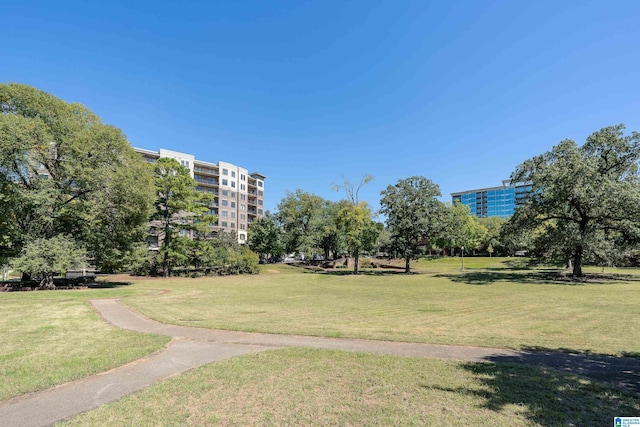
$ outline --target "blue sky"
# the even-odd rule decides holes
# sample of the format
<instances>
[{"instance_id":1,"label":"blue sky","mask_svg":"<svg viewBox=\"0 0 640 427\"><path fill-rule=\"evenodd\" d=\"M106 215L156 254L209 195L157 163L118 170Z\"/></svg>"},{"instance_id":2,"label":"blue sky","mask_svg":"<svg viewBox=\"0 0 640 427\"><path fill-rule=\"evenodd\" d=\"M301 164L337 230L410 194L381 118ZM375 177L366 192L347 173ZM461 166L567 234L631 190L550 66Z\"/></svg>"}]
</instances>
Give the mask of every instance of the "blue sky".
<instances>
[{"instance_id":1,"label":"blue sky","mask_svg":"<svg viewBox=\"0 0 640 427\"><path fill-rule=\"evenodd\" d=\"M227 161L267 175L266 207L273 211L287 190L302 189L336 201L342 195L331 191L331 184L346 178L357 182L364 173L375 177L362 191L360 196L377 208L381 189L411 175L423 175L440 185L444 200L450 201L450 192L499 185L521 161L546 151L566 137L582 143L591 132L612 124L625 123L628 131L640 129L640 1L334 1L328 0L306 1L59 1L0 2L3 27L0 48L0 81L30 84L68 101L83 103L107 122L121 128L134 146L155 150L163 148L186 152L206 161Z\"/></svg>"}]
</instances>

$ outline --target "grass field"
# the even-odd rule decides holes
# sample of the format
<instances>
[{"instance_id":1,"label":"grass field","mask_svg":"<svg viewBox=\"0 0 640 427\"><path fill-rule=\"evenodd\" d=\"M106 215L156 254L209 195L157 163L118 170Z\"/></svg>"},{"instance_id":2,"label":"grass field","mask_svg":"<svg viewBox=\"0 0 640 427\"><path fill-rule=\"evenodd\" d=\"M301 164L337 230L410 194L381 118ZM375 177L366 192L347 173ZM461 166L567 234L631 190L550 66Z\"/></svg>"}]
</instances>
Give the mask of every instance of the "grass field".
<instances>
[{"instance_id":1,"label":"grass field","mask_svg":"<svg viewBox=\"0 0 640 427\"><path fill-rule=\"evenodd\" d=\"M170 340L166 337L141 334L117 329L105 323L86 302L88 298L104 297L110 290L96 292L86 291L0 293L0 401L28 392L45 389L55 385L111 369L142 357L162 348Z\"/></svg>"},{"instance_id":2,"label":"grass field","mask_svg":"<svg viewBox=\"0 0 640 427\"><path fill-rule=\"evenodd\" d=\"M614 354L640 354L640 323L636 319L636 308L640 302L640 276L600 283L580 284L554 281L546 269L505 268L505 264L523 260L469 258L465 272L460 272L458 258L439 261L421 261L415 266L425 273L407 275L378 270L359 275L306 273L295 267L266 265L262 274L251 277L243 276L193 280L189 279L147 280L135 283L141 288L170 290L162 295L154 293L137 293L126 297L125 302L150 317L165 323L212 328L294 334L514 348L518 349L534 347Z\"/></svg>"},{"instance_id":3,"label":"grass field","mask_svg":"<svg viewBox=\"0 0 640 427\"><path fill-rule=\"evenodd\" d=\"M319 274L284 265L266 265L260 275L193 279L132 279L132 285L98 290L46 292L0 293L0 400L109 369L159 349L167 342L167 338L120 331L104 323L87 304L89 298L117 297L149 317L171 324L250 331L517 348L563 349L608 354L640 354L640 330L635 313L640 301L640 270L606 270L610 280L598 280L599 267L588 269L594 273L587 284L554 280L555 270L546 268L528 269L523 259L465 258L465 271L461 272L459 257L436 260L422 260L412 265L418 274L405 275L375 268L355 277L342 270L332 274ZM612 415L640 413L637 398L577 378L537 368L427 360L301 349L287 349L246 356L206 366L86 415L71 423L86 425L310 424L331 425L455 425L462 418L470 425L609 425Z\"/></svg>"},{"instance_id":4,"label":"grass field","mask_svg":"<svg viewBox=\"0 0 640 427\"><path fill-rule=\"evenodd\" d=\"M106 406L82 415L61 426L162 425L169 426L244 425L393 426L568 426L610 426L615 415L640 413L640 404L635 396L625 395L574 377L538 368L383 356L308 349L286 349L245 356L202 367Z\"/></svg>"}]
</instances>

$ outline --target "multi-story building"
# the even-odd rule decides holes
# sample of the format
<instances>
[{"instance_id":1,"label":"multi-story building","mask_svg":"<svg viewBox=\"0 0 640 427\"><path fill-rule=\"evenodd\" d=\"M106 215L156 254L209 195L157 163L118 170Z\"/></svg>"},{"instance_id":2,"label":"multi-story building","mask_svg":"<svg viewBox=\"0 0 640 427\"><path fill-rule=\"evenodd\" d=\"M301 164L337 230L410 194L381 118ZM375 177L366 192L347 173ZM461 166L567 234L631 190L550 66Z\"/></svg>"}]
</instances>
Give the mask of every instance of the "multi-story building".
<instances>
[{"instance_id":1,"label":"multi-story building","mask_svg":"<svg viewBox=\"0 0 640 427\"><path fill-rule=\"evenodd\" d=\"M240 243L246 242L248 225L257 219L264 216L264 182L267 177L257 172L249 173L247 169L225 162L212 163L198 160L192 155L160 148L158 152L137 148L133 148L147 161L151 163L162 157L173 158L177 160L184 166L188 168L197 185L197 190L201 192L210 193L214 196L213 202L209 205L209 213L218 217L217 223L213 225L213 230L236 234Z\"/></svg>"},{"instance_id":2,"label":"multi-story building","mask_svg":"<svg viewBox=\"0 0 640 427\"><path fill-rule=\"evenodd\" d=\"M497 216L502 218L506 218L513 215L516 207L527 199L532 187L527 184L512 185L509 180L502 180L502 186L471 190L461 192L451 193L452 201L461 203L470 207L470 214L479 217L488 217Z\"/></svg>"}]
</instances>

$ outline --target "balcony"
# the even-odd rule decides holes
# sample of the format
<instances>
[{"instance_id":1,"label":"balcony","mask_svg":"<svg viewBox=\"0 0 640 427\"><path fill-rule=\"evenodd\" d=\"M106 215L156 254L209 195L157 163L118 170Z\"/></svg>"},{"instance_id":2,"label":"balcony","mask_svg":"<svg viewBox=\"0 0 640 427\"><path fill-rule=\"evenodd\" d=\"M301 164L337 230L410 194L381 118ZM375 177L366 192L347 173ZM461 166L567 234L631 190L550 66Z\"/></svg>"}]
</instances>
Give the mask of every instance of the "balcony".
<instances>
[{"instance_id":1,"label":"balcony","mask_svg":"<svg viewBox=\"0 0 640 427\"><path fill-rule=\"evenodd\" d=\"M201 167L197 166L194 166L194 173L204 174L214 176L219 176L219 172L218 171L214 169Z\"/></svg>"},{"instance_id":2,"label":"balcony","mask_svg":"<svg viewBox=\"0 0 640 427\"><path fill-rule=\"evenodd\" d=\"M209 177L205 177L196 175L194 178L196 182L207 185L218 186L219 184L218 179Z\"/></svg>"}]
</instances>

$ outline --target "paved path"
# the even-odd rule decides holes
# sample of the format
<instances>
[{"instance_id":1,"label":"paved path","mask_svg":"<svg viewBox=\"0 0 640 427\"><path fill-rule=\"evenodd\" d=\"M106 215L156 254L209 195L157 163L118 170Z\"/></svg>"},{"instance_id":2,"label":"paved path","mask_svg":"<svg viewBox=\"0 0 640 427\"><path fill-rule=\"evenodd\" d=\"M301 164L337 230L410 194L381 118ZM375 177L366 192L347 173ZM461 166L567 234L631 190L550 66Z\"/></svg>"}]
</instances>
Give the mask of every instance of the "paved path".
<instances>
[{"instance_id":1,"label":"paved path","mask_svg":"<svg viewBox=\"0 0 640 427\"><path fill-rule=\"evenodd\" d=\"M153 321L130 309L114 299L91 300L92 305L106 321L117 327L136 331L170 336L174 338L168 347L150 356L111 371L66 384L41 392L20 396L0 404L0 426L45 426L97 407L149 386L160 380L210 362L267 349L294 346L416 357L439 358L475 362L516 363L548 367L599 381L640 394L640 359L597 355L579 355L550 352L528 352L489 348L375 341L369 340L346 339L236 332L168 325Z\"/></svg>"}]
</instances>

